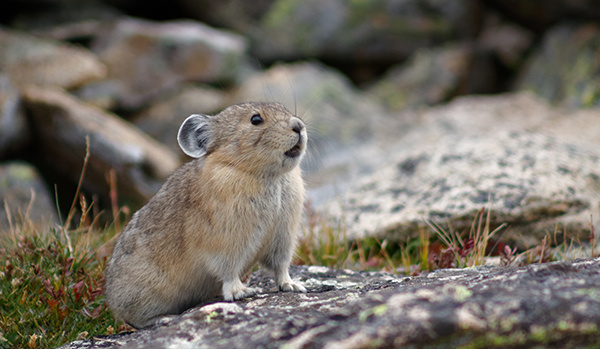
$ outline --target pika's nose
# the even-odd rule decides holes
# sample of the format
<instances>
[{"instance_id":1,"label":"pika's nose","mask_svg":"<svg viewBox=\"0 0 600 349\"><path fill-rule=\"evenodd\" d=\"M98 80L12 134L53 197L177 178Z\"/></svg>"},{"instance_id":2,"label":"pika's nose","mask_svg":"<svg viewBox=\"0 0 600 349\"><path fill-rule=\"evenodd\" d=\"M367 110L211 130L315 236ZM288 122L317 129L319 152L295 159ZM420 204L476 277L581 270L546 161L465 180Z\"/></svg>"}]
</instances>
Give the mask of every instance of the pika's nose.
<instances>
[{"instance_id":1,"label":"pika's nose","mask_svg":"<svg viewBox=\"0 0 600 349\"><path fill-rule=\"evenodd\" d=\"M302 121L296 118L293 118L291 122L291 127L293 131L299 134L301 133L301 132L304 128L305 127Z\"/></svg>"}]
</instances>

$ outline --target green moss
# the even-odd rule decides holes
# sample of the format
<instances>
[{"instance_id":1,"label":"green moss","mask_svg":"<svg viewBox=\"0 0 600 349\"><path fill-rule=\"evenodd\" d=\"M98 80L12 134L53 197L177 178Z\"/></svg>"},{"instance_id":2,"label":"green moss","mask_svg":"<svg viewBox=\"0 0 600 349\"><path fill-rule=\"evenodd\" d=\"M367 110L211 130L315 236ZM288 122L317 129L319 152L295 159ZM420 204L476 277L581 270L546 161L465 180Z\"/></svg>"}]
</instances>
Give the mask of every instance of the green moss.
<instances>
[{"instance_id":1,"label":"green moss","mask_svg":"<svg viewBox=\"0 0 600 349\"><path fill-rule=\"evenodd\" d=\"M19 183L25 183L30 182L36 179L36 174L32 167L26 164L20 163L13 163L10 165L5 167L6 171L5 175L0 176L0 188L9 188Z\"/></svg>"},{"instance_id":2,"label":"green moss","mask_svg":"<svg viewBox=\"0 0 600 349\"><path fill-rule=\"evenodd\" d=\"M219 313L215 311L212 312L206 315L205 320L206 323L211 323L213 319L214 319L219 316Z\"/></svg>"},{"instance_id":3,"label":"green moss","mask_svg":"<svg viewBox=\"0 0 600 349\"><path fill-rule=\"evenodd\" d=\"M599 290L595 288L589 288L585 289L579 289L574 292L578 295L589 296L592 300L599 301L600 301L600 290Z\"/></svg>"},{"instance_id":4,"label":"green moss","mask_svg":"<svg viewBox=\"0 0 600 349\"><path fill-rule=\"evenodd\" d=\"M548 341L549 338L548 329L541 326L531 326L530 331L530 338L534 341L539 343L543 343L547 341Z\"/></svg>"},{"instance_id":5,"label":"green moss","mask_svg":"<svg viewBox=\"0 0 600 349\"><path fill-rule=\"evenodd\" d=\"M30 166L23 164L15 164L11 166L10 165L9 175L10 177L15 178L22 181L29 181L33 180L36 177L35 173Z\"/></svg>"},{"instance_id":6,"label":"green moss","mask_svg":"<svg viewBox=\"0 0 600 349\"><path fill-rule=\"evenodd\" d=\"M463 302L465 301L472 296L472 291L470 290L464 286L460 285L456 285L454 288L455 293L454 294L454 299L459 302Z\"/></svg>"},{"instance_id":7,"label":"green moss","mask_svg":"<svg viewBox=\"0 0 600 349\"><path fill-rule=\"evenodd\" d=\"M371 315L380 316L384 315L387 312L388 308L386 304L382 304L363 311L359 313L359 321L361 322L365 322Z\"/></svg>"}]
</instances>

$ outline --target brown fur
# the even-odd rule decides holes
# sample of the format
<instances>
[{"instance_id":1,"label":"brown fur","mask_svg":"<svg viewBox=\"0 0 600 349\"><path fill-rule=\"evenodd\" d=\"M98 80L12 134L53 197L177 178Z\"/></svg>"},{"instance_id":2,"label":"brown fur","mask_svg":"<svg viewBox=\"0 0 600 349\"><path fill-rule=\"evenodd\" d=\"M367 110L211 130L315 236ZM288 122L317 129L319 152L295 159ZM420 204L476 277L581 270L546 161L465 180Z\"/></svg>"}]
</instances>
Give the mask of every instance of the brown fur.
<instances>
[{"instance_id":1,"label":"brown fur","mask_svg":"<svg viewBox=\"0 0 600 349\"><path fill-rule=\"evenodd\" d=\"M178 313L220 294L228 301L254 295L257 290L244 286L240 280L255 263L272 270L279 288L284 291L306 291L304 287L290 280L288 270L298 233L304 196L304 186L299 165L306 146L306 131L303 123L279 104L244 103L232 106L213 117L202 116L190 117L192 127L195 121L204 128L197 129L182 125L180 144L186 153L201 154L198 158L184 165L171 175L153 198L135 214L120 236L106 272L106 295L109 306L117 317L138 328L150 325L160 316ZM252 115L262 116L263 122L257 126L251 123ZM285 152L295 147L301 150L300 155L290 156Z\"/></svg>"}]
</instances>

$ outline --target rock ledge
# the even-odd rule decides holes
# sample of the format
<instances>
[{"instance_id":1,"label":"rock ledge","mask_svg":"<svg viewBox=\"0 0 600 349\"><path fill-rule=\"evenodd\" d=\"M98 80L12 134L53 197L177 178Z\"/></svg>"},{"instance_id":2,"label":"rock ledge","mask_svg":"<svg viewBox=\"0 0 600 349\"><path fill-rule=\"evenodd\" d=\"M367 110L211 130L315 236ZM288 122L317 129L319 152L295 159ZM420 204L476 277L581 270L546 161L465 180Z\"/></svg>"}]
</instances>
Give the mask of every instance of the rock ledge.
<instances>
[{"instance_id":1,"label":"rock ledge","mask_svg":"<svg viewBox=\"0 0 600 349\"><path fill-rule=\"evenodd\" d=\"M148 347L157 348L177 347L188 348L277 348L311 348L416 347L425 345L432 348L463 346L471 348L495 347L510 348L535 346L539 347L568 348L587 347L600 344L600 258L532 265L518 268L488 267L438 270L427 275L415 277L399 277L384 273L335 270L323 267L296 267L292 269L292 277L305 283L309 290L307 294L278 293L270 277L260 271L253 274L249 283L263 288L265 292L254 297L233 303L219 301L192 309L180 316L166 318L154 327L139 331L71 343L61 348L108 348L124 346L128 348Z\"/></svg>"}]
</instances>

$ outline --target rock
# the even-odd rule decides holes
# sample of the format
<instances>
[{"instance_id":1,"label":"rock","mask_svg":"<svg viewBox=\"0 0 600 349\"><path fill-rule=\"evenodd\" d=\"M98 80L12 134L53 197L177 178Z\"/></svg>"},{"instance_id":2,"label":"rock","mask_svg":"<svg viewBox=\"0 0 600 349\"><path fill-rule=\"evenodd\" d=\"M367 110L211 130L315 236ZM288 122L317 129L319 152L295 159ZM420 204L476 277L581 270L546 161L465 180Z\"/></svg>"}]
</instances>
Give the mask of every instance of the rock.
<instances>
[{"instance_id":1,"label":"rock","mask_svg":"<svg viewBox=\"0 0 600 349\"><path fill-rule=\"evenodd\" d=\"M600 83L598 77L598 71L600 71L600 62L597 58L600 54L600 26L594 22L586 25L561 25L549 31L544 37L541 48L529 60L517 84L517 89L531 90L546 98L554 103L564 105L572 108L583 107L600 107Z\"/></svg>"},{"instance_id":2,"label":"rock","mask_svg":"<svg viewBox=\"0 0 600 349\"><path fill-rule=\"evenodd\" d=\"M578 0L574 1L570 0L489 0L485 2L502 13L508 18L539 33L542 32L558 22L565 21L590 20L600 20L600 8L596 0Z\"/></svg>"},{"instance_id":3,"label":"rock","mask_svg":"<svg viewBox=\"0 0 600 349\"><path fill-rule=\"evenodd\" d=\"M506 67L512 70L518 70L527 52L534 43L534 33L525 28L509 22L504 21L501 17L493 13L486 16L484 25L482 31L477 39L481 48L488 51L494 52L495 57Z\"/></svg>"},{"instance_id":4,"label":"rock","mask_svg":"<svg viewBox=\"0 0 600 349\"><path fill-rule=\"evenodd\" d=\"M560 110L554 110L554 117L541 124L537 131L547 134L552 135L562 140L568 140L568 142L573 143L586 148L600 148L600 139L598 136L598 131L600 128L600 108L578 110L565 112Z\"/></svg>"},{"instance_id":5,"label":"rock","mask_svg":"<svg viewBox=\"0 0 600 349\"><path fill-rule=\"evenodd\" d=\"M246 48L245 39L235 34L211 28L198 22L187 21L152 22L129 18L113 22L98 38L92 45L92 49L109 66L109 79L117 81L120 106L129 109L139 108L153 98L183 82L189 81L226 84L236 80L241 70Z\"/></svg>"},{"instance_id":6,"label":"rock","mask_svg":"<svg viewBox=\"0 0 600 349\"><path fill-rule=\"evenodd\" d=\"M72 91L73 94L80 100L86 103L105 110L113 110L119 108L119 100L121 99L122 89L122 85L118 80L112 79L110 80L103 80L92 82Z\"/></svg>"},{"instance_id":7,"label":"rock","mask_svg":"<svg viewBox=\"0 0 600 349\"><path fill-rule=\"evenodd\" d=\"M493 133L499 130L508 131L535 131L543 127L545 123L563 118L568 119L573 112L563 111L549 105L547 101L532 92L519 92L488 96L465 96L456 98L451 102L445 105L432 108L424 108L414 111L407 111L396 116L405 121L401 127L388 130L397 135L396 140L407 150L418 149L443 137L453 135L465 138Z\"/></svg>"},{"instance_id":8,"label":"rock","mask_svg":"<svg viewBox=\"0 0 600 349\"><path fill-rule=\"evenodd\" d=\"M66 41L77 41L78 43L87 42L98 35L101 31L102 23L109 20L114 20L122 15L121 13L104 2L93 0L83 0L78 2L64 1L57 1L47 2L43 8L27 9L24 11L17 11L10 23L11 27L21 31L26 31L36 35L57 40Z\"/></svg>"},{"instance_id":9,"label":"rock","mask_svg":"<svg viewBox=\"0 0 600 349\"><path fill-rule=\"evenodd\" d=\"M485 347L492 343L500 343L504 347L580 348L600 345L597 333L600 325L600 258L585 260L532 265L520 268L480 267L460 270L444 269L435 271L425 276L397 277L382 273L333 270L323 267L292 267L292 277L303 281L309 290L307 294L282 293L269 290L274 286L270 276L265 277L260 271L253 274L250 280L252 286L266 287L267 292L232 303L217 302L192 309L179 316L167 318L159 325L139 331L64 344L63 349L87 348L146 347L158 348L179 347L210 348L365 348L411 348Z\"/></svg>"},{"instance_id":10,"label":"rock","mask_svg":"<svg viewBox=\"0 0 600 349\"><path fill-rule=\"evenodd\" d=\"M253 100L258 101L280 101L291 111L303 118L307 124L309 136L308 156L303 165L307 171L306 177L311 188L310 197L316 204L334 196L335 190L331 185L332 181L336 187L343 186L352 178L360 173L374 169L381 155L374 143L383 141L384 132L392 122L386 111L356 89L349 80L335 70L314 62L308 62L275 66L264 73L256 74L241 85L233 97L234 102Z\"/></svg>"},{"instance_id":11,"label":"rock","mask_svg":"<svg viewBox=\"0 0 600 349\"><path fill-rule=\"evenodd\" d=\"M345 218L350 238L372 234L378 237L401 241L418 233L418 228L427 218L444 225L448 222L457 230L470 226L478 209L486 206L492 209L492 224L512 223L501 238L514 238L519 231L525 231L524 239L518 238L520 244L537 242L547 228L552 233L558 221L567 224L567 233L587 237L589 226L589 213L594 213L598 192L594 177L598 167L596 158L600 144L596 130L600 129L600 110L569 111L552 107L544 100L531 93L522 92L495 96L474 96L458 98L448 105L405 112L396 116L403 124L390 127L379 149L373 152L372 159L384 160L377 165L337 188L338 198L320 205L335 215ZM536 198L547 198L547 216L542 218L540 224L533 224L542 212ZM487 206L487 195L481 194L479 204L471 201L481 191L494 193L493 202ZM523 194L523 202L510 209L503 206L508 201L519 198ZM562 200L565 205L562 210L549 210L556 200ZM529 158L537 163L519 165L519 155L523 159ZM553 178L555 182L544 189L542 182ZM517 144L533 144L521 149L514 149ZM525 221L514 221L521 216L530 217ZM413 175L402 174L400 168L409 172L414 171ZM552 146L545 146L545 142L551 142ZM511 170L515 173L502 173ZM505 154L504 150L514 152ZM527 213L532 210L537 214Z\"/></svg>"},{"instance_id":12,"label":"rock","mask_svg":"<svg viewBox=\"0 0 600 349\"><path fill-rule=\"evenodd\" d=\"M204 86L200 86L188 85L183 87L178 91L172 95L158 102L131 118L132 122L143 131L171 149L175 153L181 153L176 136L180 126L185 119L193 114L202 114L213 115L219 112L228 106L225 95L222 91L212 88Z\"/></svg>"},{"instance_id":13,"label":"rock","mask_svg":"<svg viewBox=\"0 0 600 349\"><path fill-rule=\"evenodd\" d=\"M509 227L502 237L503 241L515 241L529 245L541 240L547 233L566 229L571 236L585 238L589 235L590 215L599 210L597 198L600 194L600 153L587 151L549 136L522 132L507 133L500 132L469 138L459 137L443 138L421 150L390 157L389 164L375 173L359 187L352 190L345 196L342 206L350 238L370 236L398 241L417 236L419 227L429 220L456 231L468 230L481 207L491 209L490 225L493 229L506 222Z\"/></svg>"},{"instance_id":14,"label":"rock","mask_svg":"<svg viewBox=\"0 0 600 349\"><path fill-rule=\"evenodd\" d=\"M156 192L162 183L179 165L176 155L140 131L135 127L116 116L80 102L70 95L58 89L30 87L24 91L24 103L34 129L42 158L45 164L61 175L77 183L81 172L86 150L86 137L89 137L90 149L90 156L85 175L83 188L104 198L109 192L107 176L112 169L116 172L119 197L132 200L137 204L145 202Z\"/></svg>"},{"instance_id":15,"label":"rock","mask_svg":"<svg viewBox=\"0 0 600 349\"><path fill-rule=\"evenodd\" d=\"M47 39L42 39L19 32L0 28L0 72L9 76L13 84L20 88L29 84L44 85L54 85L65 88L74 88L89 82L103 78L106 74L106 67L90 52L80 47Z\"/></svg>"},{"instance_id":16,"label":"rock","mask_svg":"<svg viewBox=\"0 0 600 349\"><path fill-rule=\"evenodd\" d=\"M467 138L495 133L499 131L527 131L555 136L562 141L573 143L585 148L600 146L600 142L595 131L600 127L600 111L595 109L583 110L573 110L552 106L544 99L531 92L518 92L487 96L465 96L456 98L452 102L445 105L432 108L424 108L414 111L407 111L397 115L396 118L405 122L399 126L392 127L388 130L390 134L386 138L395 142L386 141L384 148L395 147L404 151L420 150L425 145L435 143L438 139L448 136Z\"/></svg>"},{"instance_id":17,"label":"rock","mask_svg":"<svg viewBox=\"0 0 600 349\"><path fill-rule=\"evenodd\" d=\"M229 28L237 32L244 33L250 31L267 12L275 0L257 0L250 2L242 0L178 0L177 2L181 4L193 17L215 26Z\"/></svg>"},{"instance_id":18,"label":"rock","mask_svg":"<svg viewBox=\"0 0 600 349\"><path fill-rule=\"evenodd\" d=\"M472 49L466 45L446 45L448 46L429 49L421 49L414 54L408 63L392 67L369 91L374 96L383 102L385 106L394 111L400 111L406 108L413 108L425 105L434 105L450 99L460 93L460 88L465 85L469 76L470 68L474 57Z\"/></svg>"},{"instance_id":19,"label":"rock","mask_svg":"<svg viewBox=\"0 0 600 349\"><path fill-rule=\"evenodd\" d=\"M260 24L245 33L251 36L253 52L259 59L267 61L287 60L300 58L315 57L352 62L376 61L381 62L396 62L407 57L416 49L431 46L456 37L461 26L469 21L468 13L469 5L466 1L445 2L441 1L379 1L351 2L340 0L312 0L308 1L290 0L277 0L269 7L269 11L260 19Z\"/></svg>"},{"instance_id":20,"label":"rock","mask_svg":"<svg viewBox=\"0 0 600 349\"><path fill-rule=\"evenodd\" d=\"M29 134L26 121L20 103L20 99L19 92L13 86L10 79L7 75L0 74L0 159L9 157L23 148L29 140Z\"/></svg>"},{"instance_id":21,"label":"rock","mask_svg":"<svg viewBox=\"0 0 600 349\"><path fill-rule=\"evenodd\" d=\"M40 229L48 227L57 222L58 215L56 209L53 198L39 174L35 168L29 164L21 162L11 162L0 164L0 203L2 207L0 210L0 236L5 235L11 232L11 225L17 232L20 227L24 229Z\"/></svg>"}]
</instances>

